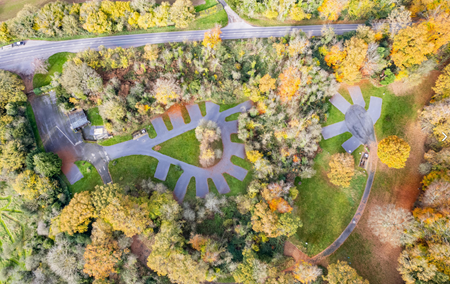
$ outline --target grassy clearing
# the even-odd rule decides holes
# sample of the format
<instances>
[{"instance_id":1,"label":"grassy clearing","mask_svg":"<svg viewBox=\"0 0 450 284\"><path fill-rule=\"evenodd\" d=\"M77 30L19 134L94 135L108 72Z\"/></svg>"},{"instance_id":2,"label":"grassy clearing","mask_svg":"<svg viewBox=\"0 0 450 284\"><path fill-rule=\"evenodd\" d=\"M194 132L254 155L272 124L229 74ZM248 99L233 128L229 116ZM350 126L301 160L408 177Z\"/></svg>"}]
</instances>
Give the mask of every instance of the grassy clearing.
<instances>
[{"instance_id":1,"label":"grassy clearing","mask_svg":"<svg viewBox=\"0 0 450 284\"><path fill-rule=\"evenodd\" d=\"M32 128L36 143L37 147L43 152L45 152L44 146L39 133L37 126L35 116L31 105L28 101L26 107L26 112L31 128Z\"/></svg>"},{"instance_id":2,"label":"grassy clearing","mask_svg":"<svg viewBox=\"0 0 450 284\"><path fill-rule=\"evenodd\" d=\"M195 8L195 12L199 12L205 10L214 6L218 4L219 3L215 0L206 0L205 3L206 4L202 4L194 7Z\"/></svg>"},{"instance_id":3,"label":"grassy clearing","mask_svg":"<svg viewBox=\"0 0 450 284\"><path fill-rule=\"evenodd\" d=\"M112 160L109 164L109 168L113 182L124 186L129 185L133 186L140 183L143 179L147 179L151 178L154 182L163 183L172 191L175 187L176 183L183 172L175 166L171 165L165 182L153 177L157 167L158 160L152 157L141 155L133 155Z\"/></svg>"},{"instance_id":4,"label":"grassy clearing","mask_svg":"<svg viewBox=\"0 0 450 284\"><path fill-rule=\"evenodd\" d=\"M298 231L293 241L308 242L306 250L309 255L315 255L332 243L342 232L348 224L356 209L365 184L365 174L361 173L352 183L349 189L341 190L329 183L326 174L328 170L328 161L332 154L345 152L340 145L352 136L348 132L339 136L326 140L321 141L320 145L323 151L315 158L315 168L317 173L313 178L304 180L299 187L299 196L295 204L299 207L298 214L304 225ZM407 123L417 117L417 111L410 111L419 108L414 103L414 97L410 96L398 97L390 93L386 87L378 88L369 83L361 85L362 91L367 107L371 96L383 98L382 113L380 118L375 125L375 129L378 140L390 135L404 136ZM331 107L329 116L326 125L329 125L344 120L344 115L338 111L335 107ZM375 178L374 187L390 188L391 180L381 173L377 173ZM347 89L342 88L339 92L350 102L352 102ZM362 146L353 153L355 161L359 161Z\"/></svg>"},{"instance_id":5,"label":"grassy clearing","mask_svg":"<svg viewBox=\"0 0 450 284\"><path fill-rule=\"evenodd\" d=\"M199 141L195 138L195 129L193 129L160 144L161 148L158 152L162 154L166 155L181 161L195 166L200 167L199 159L200 153L200 145Z\"/></svg>"},{"instance_id":6,"label":"grassy clearing","mask_svg":"<svg viewBox=\"0 0 450 284\"><path fill-rule=\"evenodd\" d=\"M117 135L113 137L106 140L99 141L98 144L101 146L110 146L127 141L132 140L132 136L131 134L128 134L124 135Z\"/></svg>"},{"instance_id":7,"label":"grassy clearing","mask_svg":"<svg viewBox=\"0 0 450 284\"><path fill-rule=\"evenodd\" d=\"M241 143L243 144L246 142L238 138L238 134L234 133L235 134L231 134L231 142L237 143Z\"/></svg>"},{"instance_id":8,"label":"grassy clearing","mask_svg":"<svg viewBox=\"0 0 450 284\"><path fill-rule=\"evenodd\" d=\"M157 137L157 135L156 131L153 126L152 124L149 125L144 128L147 129L147 130L149 137L153 139Z\"/></svg>"},{"instance_id":9,"label":"grassy clearing","mask_svg":"<svg viewBox=\"0 0 450 284\"><path fill-rule=\"evenodd\" d=\"M188 185L185 196L183 201L191 202L195 202L196 198L196 184L195 177L192 177L189 184Z\"/></svg>"},{"instance_id":10,"label":"grassy clearing","mask_svg":"<svg viewBox=\"0 0 450 284\"><path fill-rule=\"evenodd\" d=\"M99 113L98 107L97 107L89 109L86 113L87 117L87 118L91 123L91 125L95 126L99 126L104 125L104 122L100 114Z\"/></svg>"},{"instance_id":11,"label":"grassy clearing","mask_svg":"<svg viewBox=\"0 0 450 284\"><path fill-rule=\"evenodd\" d=\"M76 161L75 164L79 169L83 175L83 178L78 181L72 185L69 183L67 184L72 194L77 193L84 191L91 191L98 185L103 185L103 182L98 172L94 166L90 163L85 161Z\"/></svg>"},{"instance_id":12,"label":"grassy clearing","mask_svg":"<svg viewBox=\"0 0 450 284\"><path fill-rule=\"evenodd\" d=\"M48 58L48 62L50 66L49 68L49 72L46 74L38 74L34 75L33 80L33 88L37 88L40 87L45 86L51 83L51 76L56 72L62 72L63 64L68 60L74 56L74 54L73 53L65 52L60 52L62 53L57 53L53 55Z\"/></svg>"}]
</instances>

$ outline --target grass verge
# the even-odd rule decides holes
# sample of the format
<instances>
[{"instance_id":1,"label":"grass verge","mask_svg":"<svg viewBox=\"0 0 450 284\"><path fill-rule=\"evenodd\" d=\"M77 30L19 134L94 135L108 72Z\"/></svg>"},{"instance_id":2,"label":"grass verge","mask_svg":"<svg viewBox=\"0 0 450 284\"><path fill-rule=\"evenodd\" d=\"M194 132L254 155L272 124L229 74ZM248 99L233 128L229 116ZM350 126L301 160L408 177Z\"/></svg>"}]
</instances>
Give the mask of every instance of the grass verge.
<instances>
[{"instance_id":1,"label":"grass verge","mask_svg":"<svg viewBox=\"0 0 450 284\"><path fill-rule=\"evenodd\" d=\"M102 146L110 146L127 141L132 140L132 136L131 134L128 134L124 135L117 135L109 139L103 140L98 142L99 145Z\"/></svg>"},{"instance_id":2,"label":"grass verge","mask_svg":"<svg viewBox=\"0 0 450 284\"><path fill-rule=\"evenodd\" d=\"M91 123L91 125L95 126L99 126L104 125L103 119L99 113L98 107L93 108L89 109L88 109L86 113L88 119Z\"/></svg>"},{"instance_id":3,"label":"grass verge","mask_svg":"<svg viewBox=\"0 0 450 284\"><path fill-rule=\"evenodd\" d=\"M154 182L163 183L172 191L175 187L176 183L183 172L175 166L171 165L165 182L153 177L157 167L158 160L152 157L141 155L133 155L115 159L109 163L109 169L113 182L123 186L129 185L133 186L140 183L143 179L147 179L151 178Z\"/></svg>"},{"instance_id":4,"label":"grass verge","mask_svg":"<svg viewBox=\"0 0 450 284\"><path fill-rule=\"evenodd\" d=\"M91 191L98 185L103 185L103 182L98 172L94 166L90 163L85 161L76 161L75 164L79 169L83 175L83 178L73 184L74 185L67 184L72 194L77 193L84 191Z\"/></svg>"},{"instance_id":5,"label":"grass verge","mask_svg":"<svg viewBox=\"0 0 450 284\"><path fill-rule=\"evenodd\" d=\"M45 152L44 146L40 136L36 122L35 116L31 105L28 101L27 103L26 108L26 113L31 127L34 135L37 147L43 152Z\"/></svg>"},{"instance_id":6,"label":"grass verge","mask_svg":"<svg viewBox=\"0 0 450 284\"><path fill-rule=\"evenodd\" d=\"M75 54L67 52L60 52L62 53L57 53L49 57L48 60L49 65L50 65L48 70L49 70L47 74L38 74L34 75L33 80L33 88L38 88L44 86L45 86L51 83L51 76L56 72L62 72L63 64L75 55Z\"/></svg>"}]
</instances>

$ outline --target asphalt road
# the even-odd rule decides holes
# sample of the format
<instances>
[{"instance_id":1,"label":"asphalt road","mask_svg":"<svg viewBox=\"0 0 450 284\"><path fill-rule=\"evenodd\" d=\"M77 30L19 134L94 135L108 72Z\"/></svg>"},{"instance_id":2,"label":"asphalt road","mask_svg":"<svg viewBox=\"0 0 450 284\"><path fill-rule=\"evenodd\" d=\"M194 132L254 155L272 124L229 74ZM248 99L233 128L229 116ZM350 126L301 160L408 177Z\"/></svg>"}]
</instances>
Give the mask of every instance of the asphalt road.
<instances>
[{"instance_id":1,"label":"asphalt road","mask_svg":"<svg viewBox=\"0 0 450 284\"><path fill-rule=\"evenodd\" d=\"M22 74L28 74L32 71L31 64L33 58L47 58L52 55L59 52L78 52L90 48L96 49L101 45L110 48L119 46L123 47L140 46L150 43L150 44L172 42L181 42L185 40L194 41L202 40L204 36L205 30L200 31L189 31L141 34L103 37L62 41L38 41L30 40L23 46L15 47L8 50L0 50L0 69L2 69ZM257 27L247 28L235 27L230 25L222 29L222 33L221 37L225 40L230 39L263 38L284 36L294 30L300 29L307 33L316 36L321 34L322 25L300 26L272 27ZM356 30L358 24L349 24L337 25L332 25L338 35L349 31Z\"/></svg>"}]
</instances>

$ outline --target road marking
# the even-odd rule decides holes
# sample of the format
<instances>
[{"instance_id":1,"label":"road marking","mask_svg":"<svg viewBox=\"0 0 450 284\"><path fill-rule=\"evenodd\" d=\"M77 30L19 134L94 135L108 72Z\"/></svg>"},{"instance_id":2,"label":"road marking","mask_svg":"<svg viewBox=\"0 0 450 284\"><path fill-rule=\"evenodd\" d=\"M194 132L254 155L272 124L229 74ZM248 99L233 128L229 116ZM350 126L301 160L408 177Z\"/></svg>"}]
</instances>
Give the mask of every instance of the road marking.
<instances>
[{"instance_id":1,"label":"road marking","mask_svg":"<svg viewBox=\"0 0 450 284\"><path fill-rule=\"evenodd\" d=\"M72 139L69 139L67 135L57 126L55 126L69 141L73 146L77 146L70 140Z\"/></svg>"}]
</instances>

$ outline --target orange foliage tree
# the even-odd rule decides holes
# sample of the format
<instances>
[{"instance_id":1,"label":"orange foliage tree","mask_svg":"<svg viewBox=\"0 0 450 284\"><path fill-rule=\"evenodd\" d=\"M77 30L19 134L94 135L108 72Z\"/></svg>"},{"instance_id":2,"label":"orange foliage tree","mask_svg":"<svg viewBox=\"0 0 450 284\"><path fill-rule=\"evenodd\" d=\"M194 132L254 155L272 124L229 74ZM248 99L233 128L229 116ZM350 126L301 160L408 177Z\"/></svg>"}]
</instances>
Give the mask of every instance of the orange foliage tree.
<instances>
[{"instance_id":1,"label":"orange foliage tree","mask_svg":"<svg viewBox=\"0 0 450 284\"><path fill-rule=\"evenodd\" d=\"M294 67L290 67L286 69L279 75L280 83L278 89L278 95L281 99L282 102L286 102L291 100L299 94L298 91L299 86L301 82L300 77L299 70Z\"/></svg>"},{"instance_id":2,"label":"orange foliage tree","mask_svg":"<svg viewBox=\"0 0 450 284\"><path fill-rule=\"evenodd\" d=\"M348 0L324 0L322 4L318 9L319 12L321 16L322 17L332 21L338 20L340 13L341 15L341 11L348 7Z\"/></svg>"}]
</instances>

